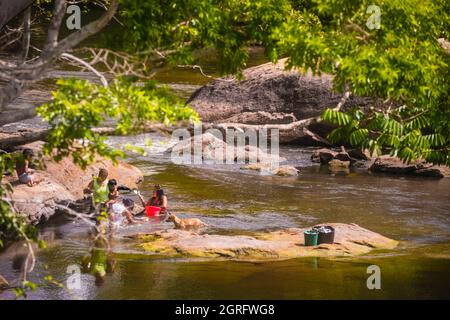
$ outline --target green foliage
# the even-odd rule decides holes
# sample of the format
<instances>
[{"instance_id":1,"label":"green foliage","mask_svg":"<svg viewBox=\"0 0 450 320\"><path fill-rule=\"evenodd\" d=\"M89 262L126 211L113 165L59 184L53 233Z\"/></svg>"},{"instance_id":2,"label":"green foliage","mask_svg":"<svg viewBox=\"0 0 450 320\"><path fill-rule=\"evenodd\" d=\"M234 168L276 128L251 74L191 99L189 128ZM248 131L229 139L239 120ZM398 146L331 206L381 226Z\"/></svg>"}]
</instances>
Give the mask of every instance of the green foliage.
<instances>
[{"instance_id":1,"label":"green foliage","mask_svg":"<svg viewBox=\"0 0 450 320\"><path fill-rule=\"evenodd\" d=\"M392 112L388 115L378 112L370 112L359 117L355 116L355 111L347 113L342 112L331 109L327 109L322 115L323 120L339 127L333 130L328 137L332 143L338 143L344 141L349 141L351 145L370 150L372 152L381 153L382 149L387 150L392 156L396 156L408 163L421 158L427 160L428 162L450 166L450 154L449 150L450 140L450 135L448 125L448 119L439 121L435 123L432 117L426 117L425 114L421 114L416 117L407 119L402 118L400 113L396 112Z\"/></svg>"},{"instance_id":2,"label":"green foliage","mask_svg":"<svg viewBox=\"0 0 450 320\"><path fill-rule=\"evenodd\" d=\"M448 145L450 93L449 69L450 59L438 42L438 38L450 39L450 2L443 0L376 0L359 0L355 1L337 0L307 0L273 1L227 0L151 1L121 0L121 15L131 32L127 32L125 41L130 51L159 48L171 53L174 61L192 62L192 51L197 48L208 47L216 48L221 72L234 73L245 67L248 56L246 47L253 44L264 45L268 56L274 61L280 56L288 56L288 67L296 68L303 72L310 70L316 74L325 73L332 74L334 87L338 91L348 91L353 94L378 98L391 108L377 111L379 115L370 114L360 119L341 113L328 113L323 117L343 129L334 131L329 138L333 140L347 140L354 145L369 146L378 153L385 149L407 161L421 157L439 164L448 163ZM367 22L374 18L374 12L366 11L372 4L380 8L380 28L369 28ZM412 130L419 130L421 135L413 134Z\"/></svg>"},{"instance_id":3,"label":"green foliage","mask_svg":"<svg viewBox=\"0 0 450 320\"><path fill-rule=\"evenodd\" d=\"M394 0L376 1L315 0L297 3L295 13L290 15L274 35L278 41L279 51L289 56L288 65L304 71L309 69L314 73L326 72L333 75L334 88L339 91L348 91L353 94L378 98L384 102L385 107L366 111L362 118L356 119L350 114L328 110L324 112L322 119L340 127L331 133L329 138L333 141L347 141L362 148L370 145L373 150L386 150L406 161L422 158L434 163L450 165L449 151L450 147L450 56L438 43L437 38L450 38L450 3L446 1L417 0L409 1ZM367 8L374 3L380 8L380 28L369 29L366 23L370 17Z\"/></svg>"},{"instance_id":4,"label":"green foliage","mask_svg":"<svg viewBox=\"0 0 450 320\"><path fill-rule=\"evenodd\" d=\"M153 81L140 86L127 79L117 79L108 87L100 86L85 80L69 79L61 79L57 82L58 90L53 93L53 100L38 109L38 114L51 125L51 131L48 136L44 149L45 153L53 156L56 161L60 160L64 157L71 155L74 162L84 168L94 161L96 154L109 158L115 161L124 154L120 151L110 148L106 143L106 137L93 129L103 124L107 120L116 122L116 133L122 135L138 132L142 130L153 122L161 122L167 125L182 121L199 121L198 116L194 110L184 104L184 102L175 97L164 87L160 88Z\"/></svg>"},{"instance_id":5,"label":"green foliage","mask_svg":"<svg viewBox=\"0 0 450 320\"><path fill-rule=\"evenodd\" d=\"M281 25L290 11L289 1L285 0L172 0L168 1L150 0L146 1L130 0L120 0L120 14L121 20L127 27L127 32L122 34L123 46L131 52L141 51L146 52L156 49L167 52L171 61L185 63L192 63L193 59L192 53L194 49L209 47L215 48L218 58L220 72L225 74L238 73L245 66L248 59L247 47L253 44L264 44L270 57L276 58L276 41L271 36L277 27Z\"/></svg>"}]
</instances>

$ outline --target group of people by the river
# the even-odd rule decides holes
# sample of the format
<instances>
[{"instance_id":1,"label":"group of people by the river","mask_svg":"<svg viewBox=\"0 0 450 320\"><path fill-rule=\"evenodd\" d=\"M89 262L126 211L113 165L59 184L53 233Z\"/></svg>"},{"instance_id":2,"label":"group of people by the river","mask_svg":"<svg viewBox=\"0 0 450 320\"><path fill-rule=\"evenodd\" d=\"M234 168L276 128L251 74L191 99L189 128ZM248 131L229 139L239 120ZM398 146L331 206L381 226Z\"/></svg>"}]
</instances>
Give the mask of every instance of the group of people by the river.
<instances>
[{"instance_id":1,"label":"group of people by the river","mask_svg":"<svg viewBox=\"0 0 450 320\"><path fill-rule=\"evenodd\" d=\"M76 202L83 206L84 210L95 216L105 213L108 215L108 220L115 227L145 221L147 217L141 217L145 212L149 217L158 216L162 216L165 221L173 223L176 229L197 229L207 226L204 222L197 218L180 218L172 214L168 210L168 198L159 184L154 185L152 196L146 201L137 189L132 190L126 186L120 185L116 179L109 179L109 174L106 169L101 168L97 175L93 175L91 180L84 192L86 196L83 200ZM25 149L22 155L16 165L16 170L20 183L26 184L31 187L40 182L34 177L34 171L31 167L33 160L34 154L31 149ZM142 205L142 210L136 209L135 202L131 197L122 195L121 191L133 192L139 199Z\"/></svg>"},{"instance_id":2,"label":"group of people by the river","mask_svg":"<svg viewBox=\"0 0 450 320\"><path fill-rule=\"evenodd\" d=\"M138 190L132 190L125 186L121 186L116 179L108 179L108 171L102 167L97 176L93 176L91 181L84 191L84 193L91 196L94 207L98 209L98 211L107 211L110 221L117 225L122 225L128 223L136 223L135 216L142 215L145 211L145 207L150 206L158 207L161 209L160 213L164 215L168 212L168 199L160 185L155 184L152 195L146 202L145 200ZM126 191L133 191L138 197L144 209L139 212L134 212L135 208L135 201L129 197L124 197L120 195L120 191Z\"/></svg>"},{"instance_id":3,"label":"group of people by the river","mask_svg":"<svg viewBox=\"0 0 450 320\"><path fill-rule=\"evenodd\" d=\"M98 175L93 175L92 179L84 192L87 195L92 199L93 208L99 211L106 211L110 219L114 224L119 225L136 222L135 216L139 216L143 214L147 206L160 207L160 214L165 215L168 211L168 199L160 185L155 184L152 195L146 202L138 190L132 190L125 186L121 186L116 179L108 179L109 174L107 170L103 168L99 170ZM26 148L22 151L22 155L18 159L16 163L16 172L20 183L25 184L32 187L39 183L35 176L35 171L32 167L33 158L35 157L34 150ZM124 197L120 195L120 191L134 191L143 206L143 210L139 212L134 212L135 208L135 203L133 199L129 197Z\"/></svg>"}]
</instances>

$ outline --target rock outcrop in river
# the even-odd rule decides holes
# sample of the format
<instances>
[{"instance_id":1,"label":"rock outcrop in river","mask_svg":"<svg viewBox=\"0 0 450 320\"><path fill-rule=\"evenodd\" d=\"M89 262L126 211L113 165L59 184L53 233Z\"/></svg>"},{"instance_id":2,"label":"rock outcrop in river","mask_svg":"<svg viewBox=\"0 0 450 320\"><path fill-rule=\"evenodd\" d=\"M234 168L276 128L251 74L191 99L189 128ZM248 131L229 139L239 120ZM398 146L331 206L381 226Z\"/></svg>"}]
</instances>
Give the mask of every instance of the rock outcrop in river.
<instances>
[{"instance_id":1,"label":"rock outcrop in river","mask_svg":"<svg viewBox=\"0 0 450 320\"><path fill-rule=\"evenodd\" d=\"M411 163L407 164L403 162L397 158L387 155L383 155L375 160L372 164L369 169L371 172L392 174L399 175L406 175L415 176L430 177L439 178L450 177L450 168L445 166L441 166L433 165L422 160L418 160Z\"/></svg>"},{"instance_id":2,"label":"rock outcrop in river","mask_svg":"<svg viewBox=\"0 0 450 320\"><path fill-rule=\"evenodd\" d=\"M46 158L44 160L46 168L43 170L37 170L35 175L38 180L42 180L39 184L33 187L29 187L23 184L19 184L15 173L6 179L13 185L13 190L12 199L18 211L27 217L30 222L34 224L45 221L52 216L58 211L54 204L66 204L83 198L83 190L88 184L92 178L92 174L97 174L100 168L106 168L109 172L109 179L117 179L120 184L134 188L143 178L142 172L137 168L125 163L120 163L115 167L111 161L99 158L94 164L90 166L84 171L74 164L70 158L65 158L58 163ZM23 146L37 151L41 150L42 142L37 142Z\"/></svg>"},{"instance_id":3,"label":"rock outcrop in river","mask_svg":"<svg viewBox=\"0 0 450 320\"><path fill-rule=\"evenodd\" d=\"M327 107L334 107L342 100L342 95L332 91L332 77L328 75L323 75L319 77L309 74L303 75L296 71L285 71L286 59L282 59L276 64L268 63L244 70L243 75L245 79L241 81L230 79L218 79L197 90L187 101L199 114L203 121L213 123L235 123L251 125L272 125L289 124L320 115ZM297 132L288 127L280 142L295 143L302 145L328 145L323 139L331 128L320 121L313 121ZM342 110L348 110L355 106L366 107L373 103L373 99L351 96L343 105Z\"/></svg>"},{"instance_id":4,"label":"rock outcrop in river","mask_svg":"<svg viewBox=\"0 0 450 320\"><path fill-rule=\"evenodd\" d=\"M327 224L335 228L335 242L331 244L323 244L312 247L304 246L304 240L303 233L306 229L293 228L265 233L258 233L253 236L231 235L219 235L199 234L194 232L171 229L144 234L139 234L127 237L141 241L138 245L142 250L156 254L174 257L198 257L221 258L239 260L282 260L301 257L333 257L352 256L365 254L375 249L392 249L396 247L398 242L354 224L331 223Z\"/></svg>"},{"instance_id":5,"label":"rock outcrop in river","mask_svg":"<svg viewBox=\"0 0 450 320\"><path fill-rule=\"evenodd\" d=\"M255 145L244 145L228 144L223 140L208 131L200 136L189 138L176 143L165 151L166 154L171 156L173 161L178 162L183 162L182 161L194 163L195 157L198 161L209 162L218 164L227 162L234 163L259 162L267 164L278 163L286 160L275 154L271 154L266 152Z\"/></svg>"}]
</instances>

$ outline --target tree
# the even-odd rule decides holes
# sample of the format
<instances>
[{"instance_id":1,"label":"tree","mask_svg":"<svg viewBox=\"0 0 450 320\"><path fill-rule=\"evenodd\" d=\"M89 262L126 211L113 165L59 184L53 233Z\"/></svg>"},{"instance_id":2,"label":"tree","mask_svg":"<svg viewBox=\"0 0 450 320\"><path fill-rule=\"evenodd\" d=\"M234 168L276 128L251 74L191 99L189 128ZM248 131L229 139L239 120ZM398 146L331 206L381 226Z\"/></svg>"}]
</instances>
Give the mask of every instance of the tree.
<instances>
[{"instance_id":1,"label":"tree","mask_svg":"<svg viewBox=\"0 0 450 320\"><path fill-rule=\"evenodd\" d=\"M49 26L45 43L40 55L27 61L12 61L8 62L0 60L0 79L8 83L0 88L0 109L18 97L29 84L44 78L55 62L59 58L65 53L78 45L82 41L103 29L113 17L117 10L118 6L118 0L111 0L110 4L105 13L98 19L84 26L79 30L70 34L63 39L59 39L60 30L66 10L67 4L66 0L55 0L52 18Z\"/></svg>"},{"instance_id":2,"label":"tree","mask_svg":"<svg viewBox=\"0 0 450 320\"><path fill-rule=\"evenodd\" d=\"M0 4L0 29L12 19L32 4L36 0L19 0L17 1L2 1Z\"/></svg>"},{"instance_id":3,"label":"tree","mask_svg":"<svg viewBox=\"0 0 450 320\"><path fill-rule=\"evenodd\" d=\"M383 101L385 108L373 108L368 114L356 111L346 114L332 108L323 113L323 119L339 127L328 136L332 142L347 141L356 146L380 153L385 150L407 162L422 158L432 163L450 165L450 85L449 76L450 56L445 39L449 39L450 5L448 1L326 1L318 0L310 2L286 21L276 36L280 50L289 56L289 64L302 70L311 69L314 73L326 72L334 75L334 88L339 91L378 98ZM374 18L380 18L379 25L374 24Z\"/></svg>"}]
</instances>

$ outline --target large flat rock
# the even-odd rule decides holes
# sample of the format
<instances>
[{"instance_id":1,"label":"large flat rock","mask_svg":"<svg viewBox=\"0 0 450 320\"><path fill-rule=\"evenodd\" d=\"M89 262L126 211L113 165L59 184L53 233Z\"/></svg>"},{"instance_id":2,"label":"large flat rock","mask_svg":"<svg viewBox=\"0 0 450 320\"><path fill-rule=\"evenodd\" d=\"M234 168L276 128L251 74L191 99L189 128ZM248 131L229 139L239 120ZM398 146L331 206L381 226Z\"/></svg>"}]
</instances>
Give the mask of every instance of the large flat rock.
<instances>
[{"instance_id":1,"label":"large flat rock","mask_svg":"<svg viewBox=\"0 0 450 320\"><path fill-rule=\"evenodd\" d=\"M128 236L139 241L138 247L144 251L167 256L223 258L237 260L282 260L303 257L339 257L365 254L375 249L392 249L396 247L398 242L354 224L326 223L335 228L335 242L331 244L323 244L312 247L305 246L303 232L308 229L292 228L278 231L263 233L257 233L253 236L235 235L219 235L201 234L190 231L171 229L144 234Z\"/></svg>"},{"instance_id":2,"label":"large flat rock","mask_svg":"<svg viewBox=\"0 0 450 320\"><path fill-rule=\"evenodd\" d=\"M296 70L286 70L286 59L280 59L276 64L268 63L249 68L243 71L244 80L229 79L231 78L218 79L207 84L194 92L186 102L197 111L204 122L214 124L266 125L277 126L295 123L302 120L315 118L321 115L326 108L334 107L341 101L343 94L334 92L332 82L333 78L329 75L315 76L310 73L303 74ZM329 144L325 139L328 133L332 130L331 126L321 121L313 121L307 125L296 130L291 129L285 130L280 128L280 143L294 144L308 146L328 146ZM342 110L347 111L356 106L360 107L364 110L373 105L382 105L375 99L351 95L342 106Z\"/></svg>"},{"instance_id":3,"label":"large flat rock","mask_svg":"<svg viewBox=\"0 0 450 320\"><path fill-rule=\"evenodd\" d=\"M244 163L249 162L254 163L258 162L266 164L279 163L285 161L285 159L280 157L276 154L271 154L264 151L255 145L246 145L244 146L229 144L211 133L207 132L198 137L193 137L176 143L165 151L166 154L178 159L180 163L184 156L187 160L192 160L197 156L206 162L219 163L224 163L228 161L240 163Z\"/></svg>"},{"instance_id":4,"label":"large flat rock","mask_svg":"<svg viewBox=\"0 0 450 320\"><path fill-rule=\"evenodd\" d=\"M302 74L296 70L285 70L286 59L280 59L276 64L268 63L258 66L249 68L243 71L244 80L219 79L207 84L195 92L187 102L200 114L203 121L210 122L233 122L253 124L288 123L306 118L318 116L327 108L338 105L343 95L332 91L332 76L324 74L320 77L309 74ZM348 110L353 106L367 106L372 103L374 99L351 96L343 108Z\"/></svg>"}]
</instances>

